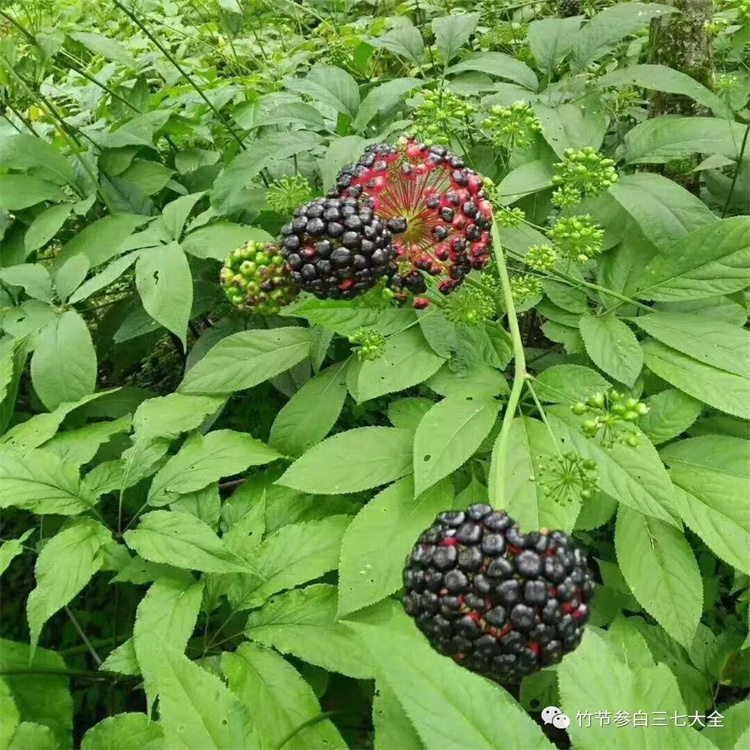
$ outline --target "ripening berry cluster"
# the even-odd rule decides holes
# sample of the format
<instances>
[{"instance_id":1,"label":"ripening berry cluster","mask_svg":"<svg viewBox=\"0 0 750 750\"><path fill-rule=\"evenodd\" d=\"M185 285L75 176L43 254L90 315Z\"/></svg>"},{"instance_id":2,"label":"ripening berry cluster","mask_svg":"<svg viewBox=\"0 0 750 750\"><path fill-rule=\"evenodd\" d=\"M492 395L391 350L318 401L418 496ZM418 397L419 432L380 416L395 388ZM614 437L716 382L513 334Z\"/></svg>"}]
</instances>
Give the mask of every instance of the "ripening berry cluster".
<instances>
[{"instance_id":1,"label":"ripening berry cluster","mask_svg":"<svg viewBox=\"0 0 750 750\"><path fill-rule=\"evenodd\" d=\"M570 407L574 414L588 417L582 422L581 429L586 438L593 438L602 433L602 444L610 446L617 442L623 442L632 447L637 447L640 442L638 432L630 428L641 418L649 412L649 407L644 402L632 397L625 397L614 388L605 393L598 392L587 398L585 402L579 402Z\"/></svg>"},{"instance_id":2,"label":"ripening berry cluster","mask_svg":"<svg viewBox=\"0 0 750 750\"><path fill-rule=\"evenodd\" d=\"M584 263L601 253L603 244L604 230L595 223L589 215L559 219L553 227L547 232L547 236L553 241L557 250L565 256L580 263Z\"/></svg>"},{"instance_id":3,"label":"ripening berry cluster","mask_svg":"<svg viewBox=\"0 0 750 750\"><path fill-rule=\"evenodd\" d=\"M532 106L528 102L519 101L508 107L503 107L499 105L492 106L489 116L483 120L482 126L496 147L501 147L511 151L514 147L524 148L533 142L535 134L541 132L541 125L534 113Z\"/></svg>"},{"instance_id":4,"label":"ripening berry cluster","mask_svg":"<svg viewBox=\"0 0 750 750\"><path fill-rule=\"evenodd\" d=\"M619 178L615 169L613 160L602 156L589 146L583 149L567 149L564 153L564 160L554 165L556 174L552 177L552 182L557 188L554 193L552 199L553 204L559 207L570 207L576 205L585 197L597 195L607 190L613 183L617 182Z\"/></svg>"},{"instance_id":5,"label":"ripening berry cluster","mask_svg":"<svg viewBox=\"0 0 750 750\"><path fill-rule=\"evenodd\" d=\"M472 128L472 118L476 111L475 107L463 98L444 90L438 91L429 91L424 94L424 100L415 110L413 114L415 136L428 145L447 145L450 141L450 132L464 133Z\"/></svg>"}]
</instances>

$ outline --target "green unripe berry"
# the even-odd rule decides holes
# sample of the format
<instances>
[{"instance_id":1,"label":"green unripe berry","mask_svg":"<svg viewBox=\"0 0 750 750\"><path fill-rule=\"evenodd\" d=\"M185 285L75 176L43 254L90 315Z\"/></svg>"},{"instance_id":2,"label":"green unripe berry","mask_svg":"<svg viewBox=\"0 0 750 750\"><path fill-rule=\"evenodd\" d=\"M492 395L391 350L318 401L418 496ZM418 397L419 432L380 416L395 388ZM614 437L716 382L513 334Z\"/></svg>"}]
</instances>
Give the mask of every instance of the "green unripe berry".
<instances>
[{"instance_id":1,"label":"green unripe berry","mask_svg":"<svg viewBox=\"0 0 750 750\"><path fill-rule=\"evenodd\" d=\"M571 407L572 412L576 415L580 416L588 412L588 407L583 402L578 402Z\"/></svg>"},{"instance_id":2,"label":"green unripe berry","mask_svg":"<svg viewBox=\"0 0 750 750\"><path fill-rule=\"evenodd\" d=\"M589 405L598 408L604 408L605 398L604 394L600 393L593 394L588 400Z\"/></svg>"},{"instance_id":3,"label":"green unripe berry","mask_svg":"<svg viewBox=\"0 0 750 750\"><path fill-rule=\"evenodd\" d=\"M634 448L639 446L640 442L637 434L631 434L626 438L626 442L629 446Z\"/></svg>"},{"instance_id":4,"label":"green unripe berry","mask_svg":"<svg viewBox=\"0 0 750 750\"><path fill-rule=\"evenodd\" d=\"M649 413L650 409L649 409L648 405L642 402L638 402L635 408L639 416L643 416Z\"/></svg>"},{"instance_id":5,"label":"green unripe berry","mask_svg":"<svg viewBox=\"0 0 750 750\"><path fill-rule=\"evenodd\" d=\"M638 419L640 415L636 411L632 410L628 410L623 414L623 418L625 421L634 422Z\"/></svg>"},{"instance_id":6,"label":"green unripe berry","mask_svg":"<svg viewBox=\"0 0 750 750\"><path fill-rule=\"evenodd\" d=\"M593 496L592 492L587 489L585 489L580 492L580 496L582 500L591 500Z\"/></svg>"}]
</instances>

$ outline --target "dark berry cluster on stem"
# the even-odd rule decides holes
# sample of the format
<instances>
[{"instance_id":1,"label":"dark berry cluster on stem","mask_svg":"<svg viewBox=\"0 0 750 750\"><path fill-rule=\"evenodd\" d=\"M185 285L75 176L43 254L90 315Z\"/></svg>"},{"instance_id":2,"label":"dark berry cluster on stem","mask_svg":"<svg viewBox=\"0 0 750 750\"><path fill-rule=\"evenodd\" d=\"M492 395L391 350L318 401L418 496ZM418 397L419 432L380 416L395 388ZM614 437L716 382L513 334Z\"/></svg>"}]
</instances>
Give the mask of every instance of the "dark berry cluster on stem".
<instances>
[{"instance_id":1,"label":"dark berry cluster on stem","mask_svg":"<svg viewBox=\"0 0 750 750\"><path fill-rule=\"evenodd\" d=\"M584 554L567 533L545 529L527 534L521 533L517 524L504 512L483 504L474 504L465 511L447 511L438 515L433 525L423 532L408 558L404 572L404 608L437 651L451 657L462 666L502 683L516 682L546 666L555 664L580 644L583 627L590 615L589 604L594 592L594 582Z\"/></svg>"},{"instance_id":2,"label":"dark berry cluster on stem","mask_svg":"<svg viewBox=\"0 0 750 750\"><path fill-rule=\"evenodd\" d=\"M294 211L294 218L282 228L282 252L294 283L319 298L351 299L367 291L382 277L395 273L394 252L391 233L382 218L369 206L353 197L343 198L320 198L309 202Z\"/></svg>"},{"instance_id":3,"label":"dark berry cluster on stem","mask_svg":"<svg viewBox=\"0 0 750 750\"><path fill-rule=\"evenodd\" d=\"M492 206L485 192L481 175L465 166L464 161L441 146L428 146L413 139L402 139L398 146L380 144L369 146L359 163L343 168L330 195L357 199L387 222L388 229L393 233L398 270L391 279L391 286L398 295L420 294L427 290L421 271L439 279L438 288L445 295L459 286L470 269L483 269L490 259L490 228L492 217Z\"/></svg>"}]
</instances>

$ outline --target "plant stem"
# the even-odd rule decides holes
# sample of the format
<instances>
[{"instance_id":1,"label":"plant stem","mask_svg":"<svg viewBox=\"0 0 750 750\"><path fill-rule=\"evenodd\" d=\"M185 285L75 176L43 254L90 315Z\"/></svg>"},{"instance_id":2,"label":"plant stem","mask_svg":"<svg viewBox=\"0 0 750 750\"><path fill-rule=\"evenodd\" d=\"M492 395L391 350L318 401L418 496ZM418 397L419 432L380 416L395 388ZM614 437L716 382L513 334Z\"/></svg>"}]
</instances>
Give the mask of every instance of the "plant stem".
<instances>
[{"instance_id":1,"label":"plant stem","mask_svg":"<svg viewBox=\"0 0 750 750\"><path fill-rule=\"evenodd\" d=\"M116 681L130 677L130 676L117 673L104 671L82 670L32 668L26 669L22 668L0 669L0 677L13 676L54 676L61 677L90 679L98 681L103 681L112 680Z\"/></svg>"},{"instance_id":2,"label":"plant stem","mask_svg":"<svg viewBox=\"0 0 750 750\"><path fill-rule=\"evenodd\" d=\"M493 251L500 280L513 348L515 367L513 382L503 419L500 432L494 446L492 459L493 471L490 483L490 492L493 504L497 507L503 507L505 491L505 464L509 433L520 399L526 377L526 366L524 350L510 284L510 279L502 248L497 222L493 220L492 229Z\"/></svg>"},{"instance_id":3,"label":"plant stem","mask_svg":"<svg viewBox=\"0 0 750 750\"><path fill-rule=\"evenodd\" d=\"M79 623L67 605L64 608L66 613L74 626L76 630L81 637L88 650L95 662L97 666L101 666L102 661Z\"/></svg>"},{"instance_id":4,"label":"plant stem","mask_svg":"<svg viewBox=\"0 0 750 750\"><path fill-rule=\"evenodd\" d=\"M147 28L134 14L131 10L127 8L118 0L113 0L114 4L132 20L165 56L169 61L203 100L212 111L217 118L224 124L230 134L238 144L243 151L245 147L242 139L234 129L228 120L208 98L200 87L194 82L192 78L169 51Z\"/></svg>"},{"instance_id":5,"label":"plant stem","mask_svg":"<svg viewBox=\"0 0 750 750\"><path fill-rule=\"evenodd\" d=\"M730 189L725 202L722 213L722 219L726 217L738 178L741 169L745 151L750 133L750 124L748 122L742 142L739 156Z\"/></svg>"},{"instance_id":6,"label":"plant stem","mask_svg":"<svg viewBox=\"0 0 750 750\"><path fill-rule=\"evenodd\" d=\"M329 718L332 714L332 712L325 712L312 717L301 724L285 736L276 746L273 750L280 750L303 730L320 722Z\"/></svg>"}]
</instances>

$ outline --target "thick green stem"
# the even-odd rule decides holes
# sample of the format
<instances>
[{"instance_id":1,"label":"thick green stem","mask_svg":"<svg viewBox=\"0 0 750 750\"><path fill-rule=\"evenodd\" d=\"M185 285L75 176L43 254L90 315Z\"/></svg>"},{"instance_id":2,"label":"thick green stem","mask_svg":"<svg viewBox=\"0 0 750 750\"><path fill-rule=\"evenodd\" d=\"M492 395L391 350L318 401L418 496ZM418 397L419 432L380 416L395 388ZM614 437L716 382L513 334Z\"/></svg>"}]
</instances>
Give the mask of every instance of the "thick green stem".
<instances>
[{"instance_id":1,"label":"thick green stem","mask_svg":"<svg viewBox=\"0 0 750 750\"><path fill-rule=\"evenodd\" d=\"M490 496L494 505L503 508L505 496L505 466L508 441L511 427L520 399L526 377L526 364L523 343L513 300L509 274L505 261L497 222L493 221L492 230L493 251L495 258L508 319L508 325L513 347L515 369L512 387L503 418L500 432L494 446L492 461L492 475L490 479Z\"/></svg>"}]
</instances>

